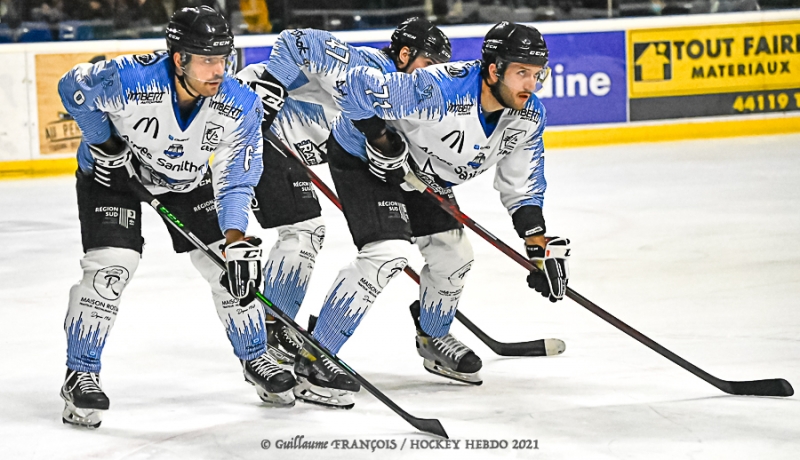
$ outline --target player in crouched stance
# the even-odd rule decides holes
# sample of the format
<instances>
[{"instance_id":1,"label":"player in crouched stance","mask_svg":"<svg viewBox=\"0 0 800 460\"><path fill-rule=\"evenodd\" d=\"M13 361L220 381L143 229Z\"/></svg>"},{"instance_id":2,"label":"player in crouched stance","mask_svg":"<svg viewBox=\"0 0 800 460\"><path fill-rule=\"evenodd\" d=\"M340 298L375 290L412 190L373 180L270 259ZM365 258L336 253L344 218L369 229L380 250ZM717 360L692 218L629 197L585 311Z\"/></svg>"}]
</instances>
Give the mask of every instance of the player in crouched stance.
<instances>
[{"instance_id":1,"label":"player in crouched stance","mask_svg":"<svg viewBox=\"0 0 800 460\"><path fill-rule=\"evenodd\" d=\"M314 29L302 29L281 32L268 61L249 65L236 75L262 96L265 116L263 126L297 151L307 165L317 165L327 161L326 142L330 134L330 122L341 112L335 101L348 70L361 66L368 66L381 73L398 72L411 73L416 69L451 60L450 41L440 29L425 19L409 18L397 27L391 38L391 44L384 49L350 46L328 32ZM317 254L321 249L325 229L320 206L305 168L293 159L287 158L269 142L265 142L264 171L255 191L254 213L263 228L276 228L279 236L264 266L264 294L289 317L295 318L304 299ZM359 385L324 357L313 363L304 360L296 364L295 369L302 383L295 391L299 398L312 402L320 402L305 386L307 378L320 379L357 391ZM270 339L275 338L269 349L280 363L291 365L303 345L303 339L278 321L267 324ZM317 372L309 370L317 365Z\"/></svg>"},{"instance_id":2,"label":"player in crouched stance","mask_svg":"<svg viewBox=\"0 0 800 460\"><path fill-rule=\"evenodd\" d=\"M64 327L67 337L67 374L60 393L65 402L63 422L98 428L102 413L111 405L100 383L101 354L116 318L122 294L137 269L142 251L141 204L130 188L138 180L186 224L209 247L222 249L229 277L174 229L169 228L175 252L190 254L191 261L211 287L212 297L236 356L240 359L245 380L255 386L261 399L270 404L293 405L294 377L267 355L263 308L254 299L254 289L261 287L261 250L258 240L244 237L253 190L262 172L261 100L250 88L226 74L234 40L226 19L208 7L182 9L173 15L167 29L168 53L123 56L95 64L80 64L63 76L58 86L62 102L81 128L83 139L78 151L77 192L83 247L82 280L71 289ZM208 162L213 153L214 159L209 171Z\"/></svg>"},{"instance_id":3,"label":"player in crouched stance","mask_svg":"<svg viewBox=\"0 0 800 460\"><path fill-rule=\"evenodd\" d=\"M481 358L449 332L474 254L461 225L429 198L413 190L405 180L410 168L426 185L455 203L451 187L473 178L497 164L495 185L531 258L546 270L529 274L528 285L553 301L561 300L567 286L568 239L545 239L545 223L542 211L545 183L542 135L545 125L545 108L533 93L547 75L548 50L540 33L534 28L502 21L485 36L481 60L436 65L417 70L412 74L384 73L365 66L349 71L339 97L342 113L334 122L327 149L331 171L358 254L357 258L340 271L325 300L312 335L331 352L338 353L387 284L405 268L412 240L427 261L421 272L420 299L410 307L417 328L416 347L427 371L469 384L480 385ZM299 382L294 394L299 398L316 398L320 404L353 407L352 393L360 389L348 376L338 375L308 346L297 355L295 369Z\"/></svg>"}]
</instances>

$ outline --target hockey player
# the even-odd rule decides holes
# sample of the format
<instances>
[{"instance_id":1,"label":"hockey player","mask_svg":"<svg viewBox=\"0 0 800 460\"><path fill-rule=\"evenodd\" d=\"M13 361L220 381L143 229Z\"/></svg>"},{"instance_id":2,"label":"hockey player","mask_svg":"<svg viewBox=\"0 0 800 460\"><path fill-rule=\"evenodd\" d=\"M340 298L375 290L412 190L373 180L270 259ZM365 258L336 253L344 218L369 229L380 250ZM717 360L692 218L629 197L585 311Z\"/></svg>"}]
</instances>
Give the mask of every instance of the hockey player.
<instances>
[{"instance_id":1,"label":"hockey player","mask_svg":"<svg viewBox=\"0 0 800 460\"><path fill-rule=\"evenodd\" d=\"M252 195L262 171L261 102L252 90L225 72L234 47L228 22L210 7L184 8L173 15L166 31L168 53L122 56L110 61L78 65L62 77L58 87L63 104L81 128L83 138L78 151L77 192L84 255L81 261L84 277L71 289L64 327L67 337L67 374L60 393L66 404L63 422L96 428L101 422L101 411L109 409L109 401L100 384L101 354L117 314L122 294L137 269L143 246L140 203L129 188L130 181L139 180L186 223L209 246L215 248L222 244L230 278L226 280L219 268L178 233L169 228L176 253L189 253L193 264L211 286L212 297L237 357L241 360L244 376L266 403L293 404L294 377L276 364L266 352L263 310L253 299L253 288L261 287L260 242L244 237ZM209 172L209 157L215 155Z\"/></svg>"},{"instance_id":2,"label":"hockey player","mask_svg":"<svg viewBox=\"0 0 800 460\"><path fill-rule=\"evenodd\" d=\"M545 126L545 109L533 92L547 75L548 49L537 29L502 21L491 29L484 39L481 60L431 66L408 75L398 73L386 74L365 66L349 72L341 89L342 114L334 120L328 147L329 165L359 255L340 271L325 300L313 336L333 353L338 353L387 284L407 265L407 255L413 240L427 262L421 272L420 299L410 307L417 328L416 347L427 371L467 383L480 384L481 359L449 332L474 254L460 224L430 199L410 189L404 181L409 166L430 188L456 202L450 187L466 182L497 164L495 185L531 258L543 266L547 275L529 274L528 284L555 302L563 297L567 281L568 240L557 238L547 242L542 207L545 188L542 134ZM352 407L352 392L359 390L357 383L320 365L312 348L304 348L296 359L297 388L307 387L324 404Z\"/></svg>"},{"instance_id":3,"label":"hockey player","mask_svg":"<svg viewBox=\"0 0 800 460\"><path fill-rule=\"evenodd\" d=\"M334 99L339 93L346 71L359 66L368 66L382 73L399 71L409 73L418 68L450 60L451 50L449 41L442 31L428 21L420 18L410 18L399 25L392 35L390 45L382 50L350 46L326 31L307 29L281 32L268 61L247 66L236 77L248 82L263 96L265 116L264 125L300 154L306 164L315 165L326 162L326 142L330 132L330 122L339 112ZM315 262L315 258L322 245L325 228L319 204L306 170L295 161L287 158L269 142L265 142L264 172L255 190L254 213L263 228L277 228L278 238L264 266L264 294L285 313L294 318L300 309ZM302 343L302 339L280 323L273 322L267 326L277 343L269 349L279 362L291 364Z\"/></svg>"}]
</instances>

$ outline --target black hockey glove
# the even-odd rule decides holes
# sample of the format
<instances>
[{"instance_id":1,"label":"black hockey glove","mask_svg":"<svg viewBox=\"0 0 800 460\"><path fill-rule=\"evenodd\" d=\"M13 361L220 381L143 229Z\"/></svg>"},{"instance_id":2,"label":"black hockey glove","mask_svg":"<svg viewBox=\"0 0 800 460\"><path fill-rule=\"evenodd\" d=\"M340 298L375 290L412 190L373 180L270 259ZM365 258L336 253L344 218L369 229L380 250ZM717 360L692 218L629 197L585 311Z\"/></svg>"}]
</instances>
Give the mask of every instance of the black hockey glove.
<instances>
[{"instance_id":1,"label":"black hockey glove","mask_svg":"<svg viewBox=\"0 0 800 460\"><path fill-rule=\"evenodd\" d=\"M408 146L400 135L388 129L385 134L389 147L386 152L380 150L369 142L366 143L366 151L368 158L368 167L370 172L384 182L394 185L400 185L405 183L404 177L410 170L407 162L407 158L409 153Z\"/></svg>"},{"instance_id":2,"label":"black hockey glove","mask_svg":"<svg viewBox=\"0 0 800 460\"><path fill-rule=\"evenodd\" d=\"M247 72L248 68L245 69L237 75L250 86L257 95L261 98L264 112L262 124L262 132L266 132L270 127L279 112L284 105L285 99L288 95L286 88L269 72L265 68L260 75L253 76Z\"/></svg>"},{"instance_id":3,"label":"black hockey glove","mask_svg":"<svg viewBox=\"0 0 800 460\"><path fill-rule=\"evenodd\" d=\"M223 278L222 283L231 295L239 301L241 306L247 306L255 300L255 291L262 288L262 260L263 250L259 247L262 241L255 237L248 237L244 240L221 246L226 263L227 271L227 279Z\"/></svg>"},{"instance_id":4,"label":"black hockey glove","mask_svg":"<svg viewBox=\"0 0 800 460\"><path fill-rule=\"evenodd\" d=\"M88 144L88 147L94 159L94 180L105 187L117 191L126 191L129 189L128 184L131 179L137 177L131 161L133 155L131 150L124 140L113 134L109 139L101 144Z\"/></svg>"},{"instance_id":5,"label":"black hockey glove","mask_svg":"<svg viewBox=\"0 0 800 460\"><path fill-rule=\"evenodd\" d=\"M568 259L571 251L569 238L549 237L545 249L537 245L526 245L526 251L529 259L540 269L531 271L527 278L529 287L534 289L552 302L556 302L562 299L566 292L569 276Z\"/></svg>"}]
</instances>

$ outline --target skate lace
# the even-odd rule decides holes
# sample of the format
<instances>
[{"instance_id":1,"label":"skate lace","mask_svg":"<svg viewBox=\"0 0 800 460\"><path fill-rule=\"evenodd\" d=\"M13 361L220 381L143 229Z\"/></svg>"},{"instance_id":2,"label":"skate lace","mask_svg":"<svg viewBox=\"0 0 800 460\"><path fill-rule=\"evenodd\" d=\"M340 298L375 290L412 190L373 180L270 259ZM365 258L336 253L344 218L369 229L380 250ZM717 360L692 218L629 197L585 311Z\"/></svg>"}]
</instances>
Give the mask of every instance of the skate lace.
<instances>
[{"instance_id":1,"label":"skate lace","mask_svg":"<svg viewBox=\"0 0 800 460\"><path fill-rule=\"evenodd\" d=\"M325 367L332 373L340 375L346 375L339 367L326 357L323 357L322 360Z\"/></svg>"},{"instance_id":2,"label":"skate lace","mask_svg":"<svg viewBox=\"0 0 800 460\"><path fill-rule=\"evenodd\" d=\"M269 359L266 354L264 354L251 361L251 366L255 372L267 379L272 377L283 372L283 369Z\"/></svg>"},{"instance_id":3,"label":"skate lace","mask_svg":"<svg viewBox=\"0 0 800 460\"><path fill-rule=\"evenodd\" d=\"M103 392L99 385L99 378L96 373L82 372L77 372L77 378L76 383L78 387L82 393L98 393Z\"/></svg>"},{"instance_id":4,"label":"skate lace","mask_svg":"<svg viewBox=\"0 0 800 460\"><path fill-rule=\"evenodd\" d=\"M450 356L453 360L457 361L468 352L471 350L449 333L445 336L440 338L433 338L432 341L446 356Z\"/></svg>"},{"instance_id":5,"label":"skate lace","mask_svg":"<svg viewBox=\"0 0 800 460\"><path fill-rule=\"evenodd\" d=\"M283 327L281 331L283 337L285 337L287 341L297 348L302 348L303 344L299 339L295 333L286 327Z\"/></svg>"}]
</instances>

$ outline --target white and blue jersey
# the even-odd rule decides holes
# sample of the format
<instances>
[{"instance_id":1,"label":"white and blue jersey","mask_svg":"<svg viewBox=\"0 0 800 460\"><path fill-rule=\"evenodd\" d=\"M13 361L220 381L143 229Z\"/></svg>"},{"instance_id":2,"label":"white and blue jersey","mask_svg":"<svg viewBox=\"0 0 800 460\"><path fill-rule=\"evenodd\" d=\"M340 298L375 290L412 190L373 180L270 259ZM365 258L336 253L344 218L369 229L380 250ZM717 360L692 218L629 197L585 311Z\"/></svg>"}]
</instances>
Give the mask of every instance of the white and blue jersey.
<instances>
[{"instance_id":1,"label":"white and blue jersey","mask_svg":"<svg viewBox=\"0 0 800 460\"><path fill-rule=\"evenodd\" d=\"M59 83L59 93L65 107L81 128L83 139L78 151L78 161L81 171L92 171L94 161L86 145L103 143L114 133L124 139L140 163L140 176L146 187L155 195L170 192L188 192L196 188L209 168L209 159L213 156L211 169L220 227L223 233L229 229L246 230L253 188L258 182L263 169L261 125L263 110L258 96L246 85L227 75L215 96L198 99L190 115L184 119L178 107L172 66L166 53L141 55L127 55L94 64L80 64L65 74Z\"/></svg>"},{"instance_id":2,"label":"white and blue jersey","mask_svg":"<svg viewBox=\"0 0 800 460\"><path fill-rule=\"evenodd\" d=\"M387 125L403 135L409 144L410 158L419 174L435 176L452 185L460 184L481 174L497 164L494 184L510 214L524 206L542 206L546 183L544 176L544 150L542 136L546 121L545 108L536 96L532 95L521 111L505 109L495 123L485 119L480 104L482 79L480 60L435 65L415 70L413 74L384 73L368 67L356 68L349 72L337 100L343 111L333 122L332 133L337 142L349 153L366 161L365 137L351 122L377 116L387 121Z\"/></svg>"},{"instance_id":3,"label":"white and blue jersey","mask_svg":"<svg viewBox=\"0 0 800 460\"><path fill-rule=\"evenodd\" d=\"M289 95L271 127L272 131L284 140L293 150L301 155L306 163L311 165L319 163L320 153L325 153L325 144L330 133L330 122L341 112L335 101L348 70L356 67L367 66L383 72L396 72L394 62L383 52L374 48L352 46L341 41L328 32L314 29L299 29L280 33L268 61L249 65L237 74L238 78L247 81L258 80L266 68L287 90Z\"/></svg>"}]
</instances>

